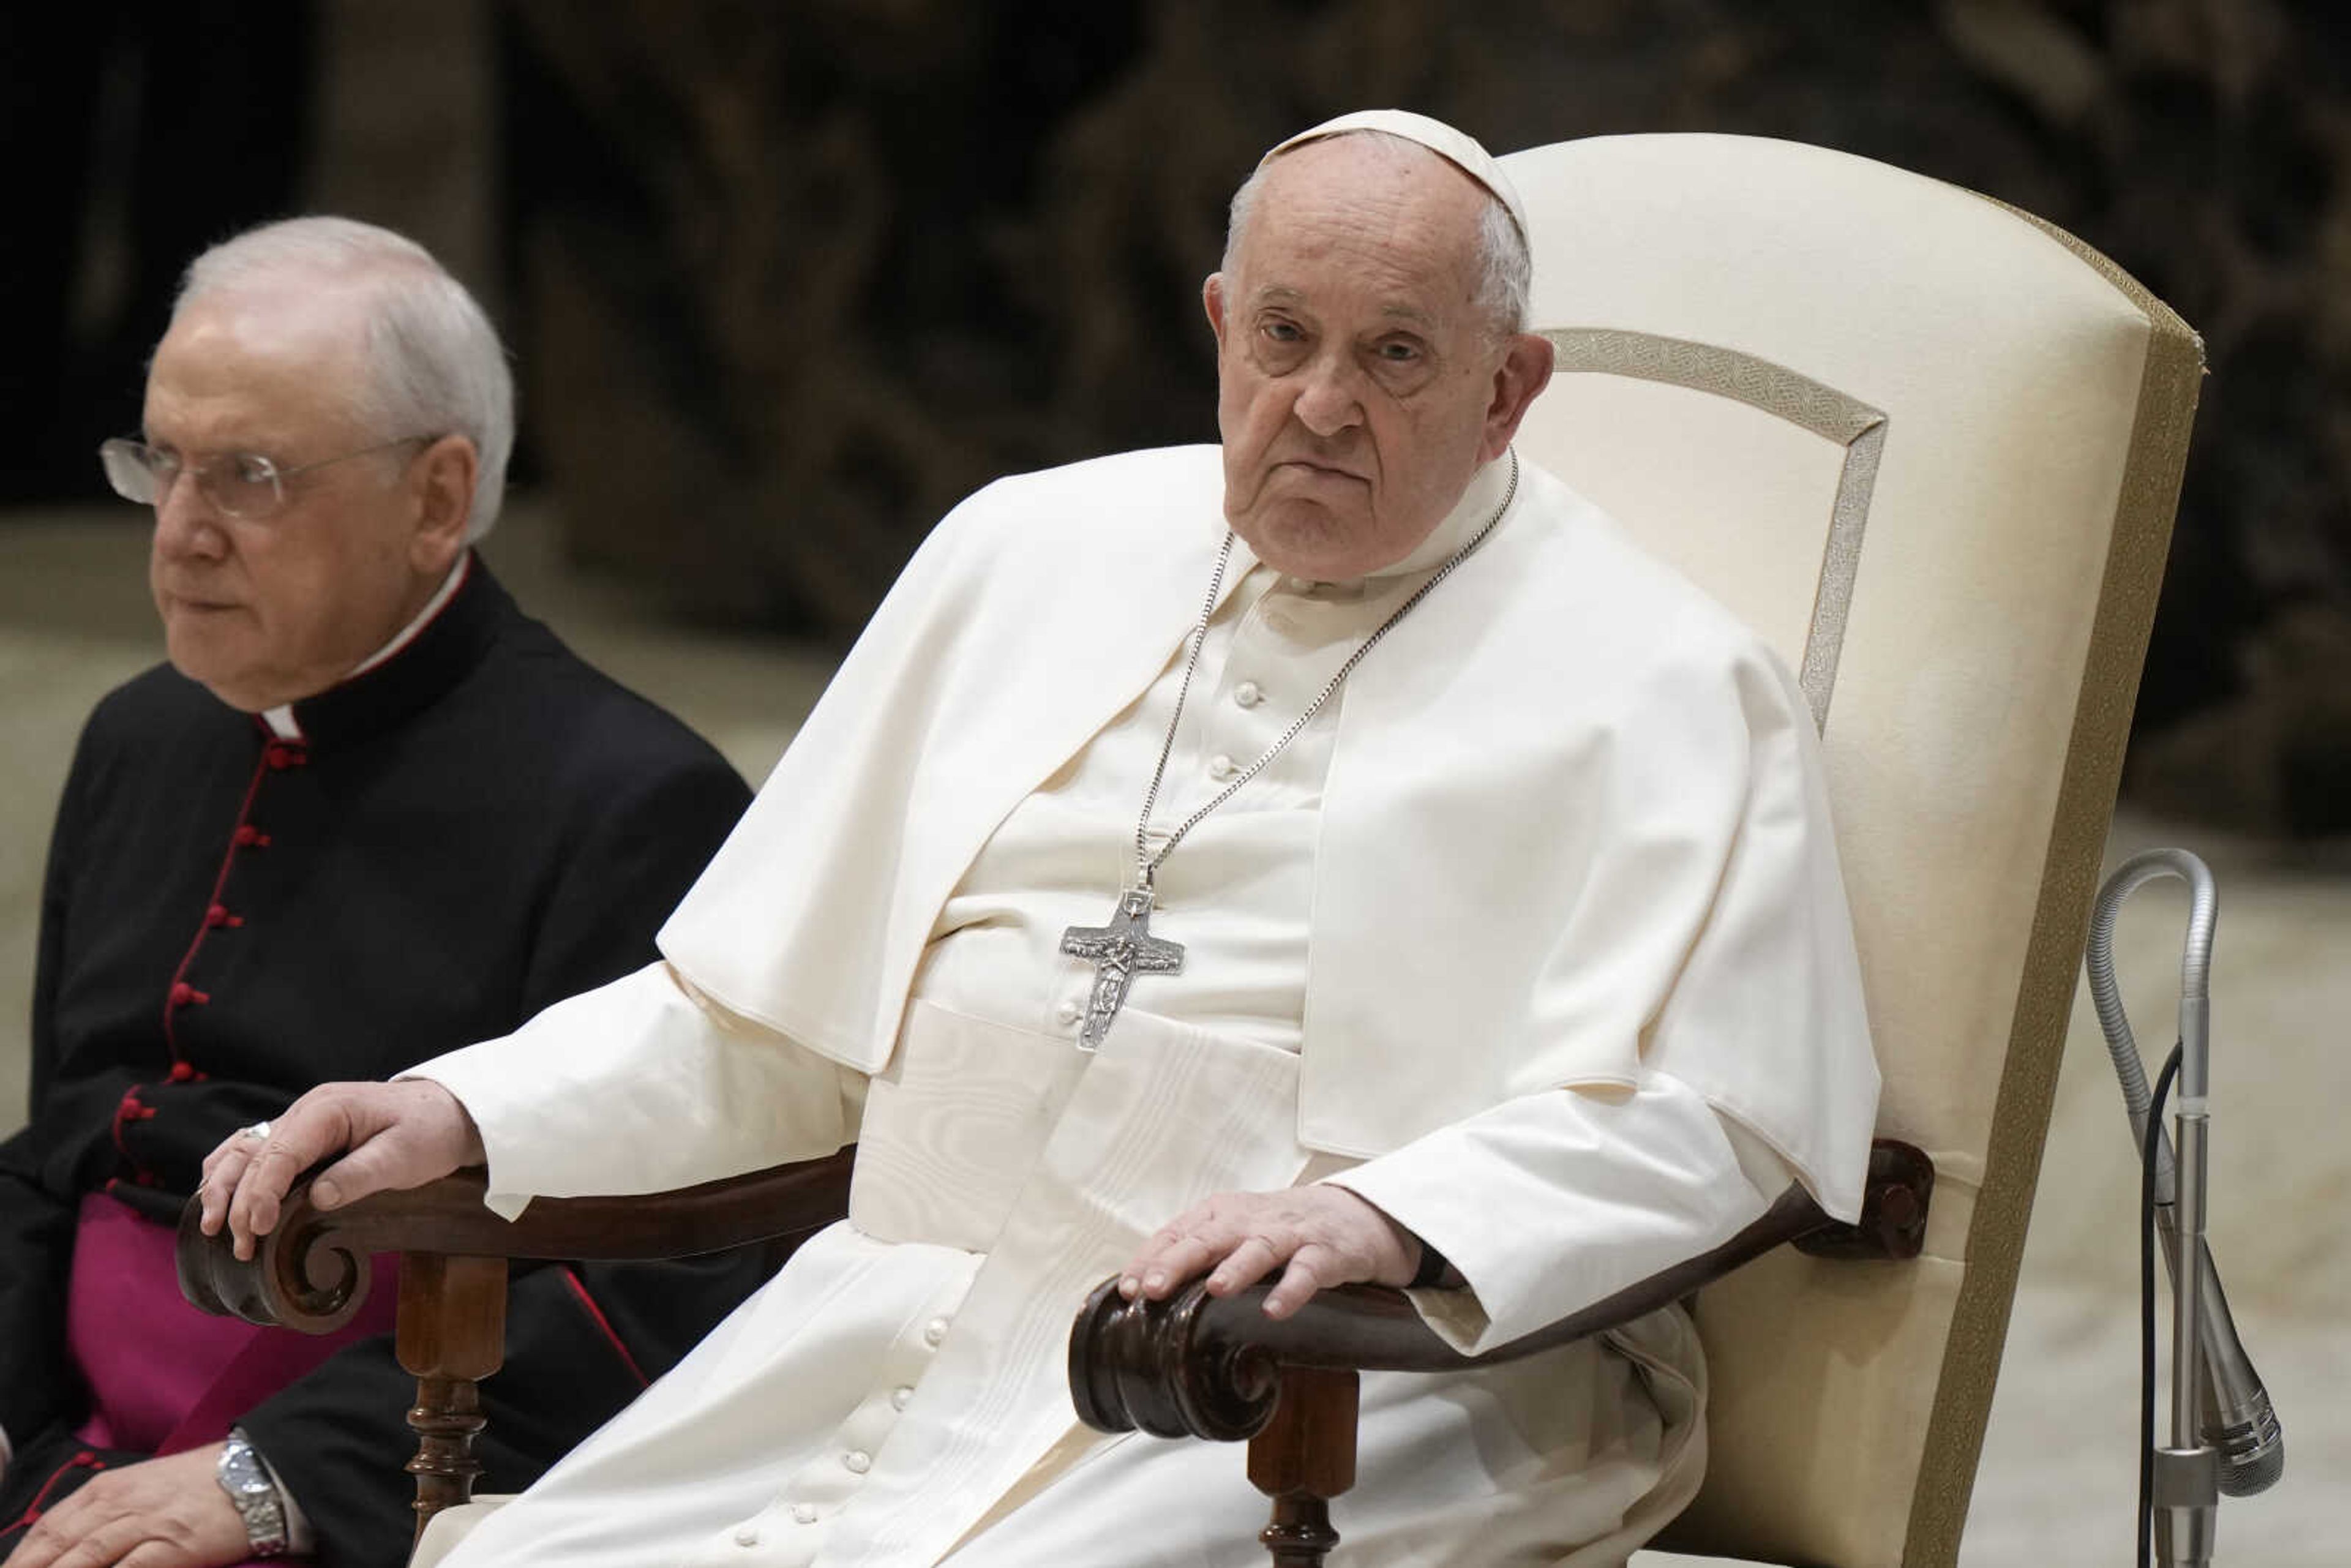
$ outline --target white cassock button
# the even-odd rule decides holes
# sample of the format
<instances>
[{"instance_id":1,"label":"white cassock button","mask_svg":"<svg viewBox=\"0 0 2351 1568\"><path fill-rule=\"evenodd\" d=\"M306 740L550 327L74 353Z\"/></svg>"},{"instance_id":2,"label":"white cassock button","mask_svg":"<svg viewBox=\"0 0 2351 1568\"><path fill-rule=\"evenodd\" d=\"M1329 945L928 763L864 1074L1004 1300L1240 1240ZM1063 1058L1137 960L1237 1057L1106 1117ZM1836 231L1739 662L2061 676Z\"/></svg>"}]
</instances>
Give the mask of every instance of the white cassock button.
<instances>
[{"instance_id":1,"label":"white cassock button","mask_svg":"<svg viewBox=\"0 0 2351 1568\"><path fill-rule=\"evenodd\" d=\"M793 1505L791 1515L795 1521L803 1524L815 1523L820 1512L815 1506L804 1502Z\"/></svg>"},{"instance_id":2,"label":"white cassock button","mask_svg":"<svg viewBox=\"0 0 2351 1568\"><path fill-rule=\"evenodd\" d=\"M942 1343L948 1330L948 1322L945 1317L932 1319L925 1327L924 1335L926 1343L934 1347Z\"/></svg>"},{"instance_id":3,"label":"white cassock button","mask_svg":"<svg viewBox=\"0 0 2351 1568\"><path fill-rule=\"evenodd\" d=\"M736 1531L733 1538L737 1547L747 1548L755 1547L759 1542L759 1532L755 1527L746 1526Z\"/></svg>"},{"instance_id":4,"label":"white cassock button","mask_svg":"<svg viewBox=\"0 0 2351 1568\"><path fill-rule=\"evenodd\" d=\"M1063 999L1056 1009L1056 1018L1064 1026L1073 1025L1079 1021L1083 1012L1082 1005L1075 999Z\"/></svg>"},{"instance_id":5,"label":"white cassock button","mask_svg":"<svg viewBox=\"0 0 2351 1568\"><path fill-rule=\"evenodd\" d=\"M900 1385L893 1390L891 1396L891 1402L893 1409L903 1411L910 1401L914 1392L912 1385Z\"/></svg>"},{"instance_id":6,"label":"white cassock button","mask_svg":"<svg viewBox=\"0 0 2351 1568\"><path fill-rule=\"evenodd\" d=\"M1238 770L1238 766L1229 756L1218 754L1209 761L1208 769L1211 776L1218 779L1228 779Z\"/></svg>"},{"instance_id":7,"label":"white cassock button","mask_svg":"<svg viewBox=\"0 0 2351 1568\"><path fill-rule=\"evenodd\" d=\"M854 1474L864 1474L870 1469L872 1462L870 1455L861 1450L852 1450L844 1455L842 1460L845 1468Z\"/></svg>"},{"instance_id":8,"label":"white cassock button","mask_svg":"<svg viewBox=\"0 0 2351 1568\"><path fill-rule=\"evenodd\" d=\"M1264 695L1260 687L1253 681L1243 681L1235 687L1233 696L1236 703L1243 708L1253 708L1264 700Z\"/></svg>"}]
</instances>

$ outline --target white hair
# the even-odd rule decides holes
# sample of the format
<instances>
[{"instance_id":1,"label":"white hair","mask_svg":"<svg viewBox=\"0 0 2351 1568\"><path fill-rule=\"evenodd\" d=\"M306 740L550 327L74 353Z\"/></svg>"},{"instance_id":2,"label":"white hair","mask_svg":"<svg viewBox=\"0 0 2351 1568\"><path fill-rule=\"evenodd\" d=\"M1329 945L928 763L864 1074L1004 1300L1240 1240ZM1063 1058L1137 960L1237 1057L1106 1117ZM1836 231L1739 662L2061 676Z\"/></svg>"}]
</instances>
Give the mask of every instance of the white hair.
<instances>
[{"instance_id":1,"label":"white hair","mask_svg":"<svg viewBox=\"0 0 2351 1568\"><path fill-rule=\"evenodd\" d=\"M262 225L211 247L190 263L173 306L173 318L201 297L261 286L298 287L326 282L356 284L365 290L367 340L365 375L350 394L361 423L385 443L413 436L464 434L476 449L478 468L465 533L468 543L485 536L497 519L514 435L514 390L511 371L497 333L476 301L423 246L388 229L343 217L310 216Z\"/></svg>"},{"instance_id":2,"label":"white hair","mask_svg":"<svg viewBox=\"0 0 2351 1568\"><path fill-rule=\"evenodd\" d=\"M1532 265L1527 242L1505 203L1481 186L1484 201L1480 210L1475 253L1479 274L1475 299L1496 336L1509 336L1526 330ZM1236 191L1230 204L1226 246L1219 267L1228 278L1234 274L1239 246L1269 169L1295 148L1289 148L1260 163ZM1363 136L1440 157L1409 138L1373 128L1338 131L1322 141L1344 136Z\"/></svg>"}]
</instances>

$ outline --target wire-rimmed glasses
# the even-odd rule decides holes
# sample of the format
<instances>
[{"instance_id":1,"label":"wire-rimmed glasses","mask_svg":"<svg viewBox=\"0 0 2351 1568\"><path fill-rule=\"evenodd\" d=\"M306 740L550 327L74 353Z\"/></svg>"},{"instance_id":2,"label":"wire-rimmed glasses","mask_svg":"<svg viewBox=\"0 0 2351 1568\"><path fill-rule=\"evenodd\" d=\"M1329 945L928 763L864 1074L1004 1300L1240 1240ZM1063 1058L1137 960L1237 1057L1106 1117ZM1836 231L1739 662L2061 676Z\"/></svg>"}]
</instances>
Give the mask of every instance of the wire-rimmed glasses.
<instances>
[{"instance_id":1,"label":"wire-rimmed glasses","mask_svg":"<svg viewBox=\"0 0 2351 1568\"><path fill-rule=\"evenodd\" d=\"M266 455L250 453L221 454L189 465L179 453L156 448L131 437L110 438L100 444L98 455L111 487L121 497L142 505L158 506L183 468L190 470L201 497L218 513L243 520L264 520L282 509L287 500L286 481L302 474L371 454L436 439L429 435L412 435L300 465L283 467Z\"/></svg>"}]
</instances>

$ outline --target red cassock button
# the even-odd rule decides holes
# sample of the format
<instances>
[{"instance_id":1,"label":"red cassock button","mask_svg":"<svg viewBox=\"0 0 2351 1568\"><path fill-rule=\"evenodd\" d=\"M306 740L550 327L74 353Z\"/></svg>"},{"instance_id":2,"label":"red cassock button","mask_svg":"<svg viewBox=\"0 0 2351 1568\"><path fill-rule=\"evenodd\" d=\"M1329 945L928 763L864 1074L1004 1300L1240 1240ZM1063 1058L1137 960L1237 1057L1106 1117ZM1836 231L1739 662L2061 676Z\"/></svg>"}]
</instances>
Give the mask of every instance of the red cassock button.
<instances>
[{"instance_id":1,"label":"red cassock button","mask_svg":"<svg viewBox=\"0 0 2351 1568\"><path fill-rule=\"evenodd\" d=\"M250 823L238 825L234 835L234 842L239 846L251 846L261 837L258 830Z\"/></svg>"},{"instance_id":2,"label":"red cassock button","mask_svg":"<svg viewBox=\"0 0 2351 1568\"><path fill-rule=\"evenodd\" d=\"M222 904L214 904L208 908L205 917L205 924L209 926L217 927L227 924L229 917L228 911Z\"/></svg>"},{"instance_id":3,"label":"red cassock button","mask_svg":"<svg viewBox=\"0 0 2351 1568\"><path fill-rule=\"evenodd\" d=\"M173 984L168 996L172 1006L186 1006L195 994L193 986L183 981Z\"/></svg>"},{"instance_id":4,"label":"red cassock button","mask_svg":"<svg viewBox=\"0 0 2351 1568\"><path fill-rule=\"evenodd\" d=\"M183 1061L174 1062L168 1074L170 1081L176 1082L185 1082L195 1076L195 1071L190 1063Z\"/></svg>"}]
</instances>

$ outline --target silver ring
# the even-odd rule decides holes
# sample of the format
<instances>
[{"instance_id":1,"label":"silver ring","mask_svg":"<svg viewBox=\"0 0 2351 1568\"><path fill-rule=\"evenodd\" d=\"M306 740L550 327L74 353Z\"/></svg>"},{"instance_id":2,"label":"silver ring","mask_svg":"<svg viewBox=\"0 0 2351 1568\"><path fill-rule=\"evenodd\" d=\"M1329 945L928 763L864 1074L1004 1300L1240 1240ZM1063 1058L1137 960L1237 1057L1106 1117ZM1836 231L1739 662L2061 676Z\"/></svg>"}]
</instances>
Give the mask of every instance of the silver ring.
<instances>
[{"instance_id":1,"label":"silver ring","mask_svg":"<svg viewBox=\"0 0 2351 1568\"><path fill-rule=\"evenodd\" d=\"M271 1123L267 1119L240 1129L240 1136L264 1141L269 1137L271 1130Z\"/></svg>"}]
</instances>

